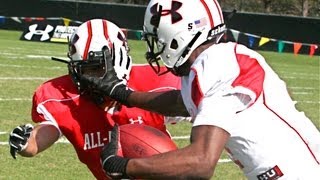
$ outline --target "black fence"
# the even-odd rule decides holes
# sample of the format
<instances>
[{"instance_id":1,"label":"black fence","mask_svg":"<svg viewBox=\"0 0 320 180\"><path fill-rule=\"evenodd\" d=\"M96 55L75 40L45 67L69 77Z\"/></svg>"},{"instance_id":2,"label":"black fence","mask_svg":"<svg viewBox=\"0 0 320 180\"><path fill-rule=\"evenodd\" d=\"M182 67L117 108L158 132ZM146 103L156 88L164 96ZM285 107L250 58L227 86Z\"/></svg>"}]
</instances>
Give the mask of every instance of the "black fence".
<instances>
[{"instance_id":1,"label":"black fence","mask_svg":"<svg viewBox=\"0 0 320 180\"><path fill-rule=\"evenodd\" d=\"M89 19L96 18L104 18L115 22L119 27L136 30L141 30L146 6L105 3L97 3L81 1L64 1L42 0L2 0L0 3L0 16L13 17L63 17L83 22ZM241 32L254 34L262 37L266 37L278 40L293 42L300 42L305 44L299 53L309 54L309 49L308 44L313 44L320 45L320 18L308 18L284 16L262 14L242 13L235 13L227 22L227 27ZM259 47L259 49L266 50L277 51L277 41L273 41L263 46ZM6 25L0 25L0 28L7 29L18 29L22 27L9 21ZM240 34L238 42L248 45L249 43L245 34ZM293 44L290 43L282 50L292 52ZM258 40L253 44L251 44L252 48L257 48L259 42ZM227 39L234 40L234 38L229 31ZM225 17L231 12L223 12ZM320 54L318 49L316 54Z\"/></svg>"}]
</instances>

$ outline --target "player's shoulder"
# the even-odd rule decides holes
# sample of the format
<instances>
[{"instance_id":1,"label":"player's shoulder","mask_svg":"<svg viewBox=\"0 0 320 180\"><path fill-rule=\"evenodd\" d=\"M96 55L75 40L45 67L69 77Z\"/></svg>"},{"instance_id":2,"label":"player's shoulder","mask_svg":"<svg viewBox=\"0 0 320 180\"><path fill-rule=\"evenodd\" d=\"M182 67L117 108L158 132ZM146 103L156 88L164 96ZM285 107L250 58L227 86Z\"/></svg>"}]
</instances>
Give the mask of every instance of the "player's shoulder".
<instances>
[{"instance_id":1,"label":"player's shoulder","mask_svg":"<svg viewBox=\"0 0 320 180\"><path fill-rule=\"evenodd\" d=\"M41 100L52 99L61 99L76 95L78 94L76 87L72 81L71 77L68 75L62 75L64 76L57 77L49 80L40 85L36 90L34 94L39 98L43 99Z\"/></svg>"},{"instance_id":2,"label":"player's shoulder","mask_svg":"<svg viewBox=\"0 0 320 180\"><path fill-rule=\"evenodd\" d=\"M158 91L176 89L180 89L181 82L179 77L175 76L171 73L167 73L160 76L158 76L150 66L149 64L136 64L134 65L133 65L130 73L130 77L128 85L130 89L141 91ZM165 71L166 67L165 66L161 66L161 71Z\"/></svg>"},{"instance_id":3,"label":"player's shoulder","mask_svg":"<svg viewBox=\"0 0 320 180\"><path fill-rule=\"evenodd\" d=\"M202 92L206 92L214 86L218 86L224 83L228 82L236 77L239 71L239 66L237 62L237 58L235 53L236 47L237 49L237 44L232 42L222 43L212 45L200 54L192 65L192 70L191 75L194 74L193 77L197 76L197 80L202 89ZM190 77L189 81L193 81L195 79Z\"/></svg>"},{"instance_id":4,"label":"player's shoulder","mask_svg":"<svg viewBox=\"0 0 320 180\"><path fill-rule=\"evenodd\" d=\"M203 54L206 54L210 56L221 57L231 57L237 54L244 54L248 55L255 54L260 54L255 51L242 44L234 42L224 42L222 43L214 44L204 51L205 53Z\"/></svg>"},{"instance_id":5,"label":"player's shoulder","mask_svg":"<svg viewBox=\"0 0 320 180\"><path fill-rule=\"evenodd\" d=\"M235 52L237 45L238 44L231 42L227 42L229 43L224 43L214 44L209 47L202 52L197 58L193 64L193 68L199 72L215 73L220 71L222 70L226 70L226 69L231 66L229 64L234 62L236 58Z\"/></svg>"}]
</instances>

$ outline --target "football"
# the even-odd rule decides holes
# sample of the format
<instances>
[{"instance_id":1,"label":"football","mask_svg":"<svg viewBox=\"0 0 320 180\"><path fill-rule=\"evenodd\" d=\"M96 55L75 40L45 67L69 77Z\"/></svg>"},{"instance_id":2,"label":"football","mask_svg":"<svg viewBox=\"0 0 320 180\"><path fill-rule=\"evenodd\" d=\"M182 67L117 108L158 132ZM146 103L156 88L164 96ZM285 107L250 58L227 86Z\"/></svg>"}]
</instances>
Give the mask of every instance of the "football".
<instances>
[{"instance_id":1,"label":"football","mask_svg":"<svg viewBox=\"0 0 320 180\"><path fill-rule=\"evenodd\" d=\"M177 149L177 146L169 136L163 132L153 127L141 124L127 124L119 126L120 132L120 143L122 147L122 152L124 157L131 158L146 157L166 152Z\"/></svg>"}]
</instances>

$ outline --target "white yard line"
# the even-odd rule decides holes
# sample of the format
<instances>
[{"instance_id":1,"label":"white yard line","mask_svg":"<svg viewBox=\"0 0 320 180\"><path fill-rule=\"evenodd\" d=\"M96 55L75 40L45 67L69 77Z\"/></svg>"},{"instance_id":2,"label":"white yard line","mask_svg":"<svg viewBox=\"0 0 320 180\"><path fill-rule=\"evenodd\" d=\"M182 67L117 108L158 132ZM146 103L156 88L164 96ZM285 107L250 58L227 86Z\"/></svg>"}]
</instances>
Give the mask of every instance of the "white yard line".
<instances>
[{"instance_id":1,"label":"white yard line","mask_svg":"<svg viewBox=\"0 0 320 180\"><path fill-rule=\"evenodd\" d=\"M28 98L0 98L0 101L32 101L32 99Z\"/></svg>"},{"instance_id":2,"label":"white yard line","mask_svg":"<svg viewBox=\"0 0 320 180\"><path fill-rule=\"evenodd\" d=\"M316 102L318 101L298 101L298 103L302 103L313 104L320 104L320 101Z\"/></svg>"},{"instance_id":3,"label":"white yard line","mask_svg":"<svg viewBox=\"0 0 320 180\"><path fill-rule=\"evenodd\" d=\"M306 87L294 86L290 86L287 88L292 89L298 89L309 90L313 90L318 88L312 87Z\"/></svg>"},{"instance_id":4,"label":"white yard line","mask_svg":"<svg viewBox=\"0 0 320 180\"><path fill-rule=\"evenodd\" d=\"M232 160L230 159L220 159L219 158L218 163L225 163L232 162Z\"/></svg>"},{"instance_id":5,"label":"white yard line","mask_svg":"<svg viewBox=\"0 0 320 180\"><path fill-rule=\"evenodd\" d=\"M315 93L309 92L291 92L291 94L302 95L306 95L313 94Z\"/></svg>"},{"instance_id":6,"label":"white yard line","mask_svg":"<svg viewBox=\"0 0 320 180\"><path fill-rule=\"evenodd\" d=\"M284 75L280 77L283 79L299 79L302 80L300 79L315 80L319 80L319 79L318 75L312 76L307 76L307 73L306 75L302 77L303 76L288 76Z\"/></svg>"},{"instance_id":7,"label":"white yard line","mask_svg":"<svg viewBox=\"0 0 320 180\"><path fill-rule=\"evenodd\" d=\"M46 78L42 77L0 77L0 80L24 80L22 81L29 80L49 80L50 78L51 77Z\"/></svg>"},{"instance_id":8,"label":"white yard line","mask_svg":"<svg viewBox=\"0 0 320 180\"><path fill-rule=\"evenodd\" d=\"M31 68L46 69L66 69L66 68L64 65L63 67L57 66L51 67L53 66L30 66L14 65L4 64L0 64L0 67L7 67L22 68Z\"/></svg>"},{"instance_id":9,"label":"white yard line","mask_svg":"<svg viewBox=\"0 0 320 180\"><path fill-rule=\"evenodd\" d=\"M189 136L173 136L172 139L176 140L185 139L189 139L191 137Z\"/></svg>"}]
</instances>

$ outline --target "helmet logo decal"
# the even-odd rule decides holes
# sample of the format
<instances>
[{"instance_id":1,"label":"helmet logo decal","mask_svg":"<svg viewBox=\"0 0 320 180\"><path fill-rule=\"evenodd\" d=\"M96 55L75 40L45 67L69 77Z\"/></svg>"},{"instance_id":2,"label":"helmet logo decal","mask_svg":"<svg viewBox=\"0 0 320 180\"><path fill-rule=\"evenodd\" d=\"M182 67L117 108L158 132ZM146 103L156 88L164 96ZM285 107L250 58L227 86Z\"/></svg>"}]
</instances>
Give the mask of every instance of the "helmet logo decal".
<instances>
[{"instance_id":1,"label":"helmet logo decal","mask_svg":"<svg viewBox=\"0 0 320 180\"><path fill-rule=\"evenodd\" d=\"M206 25L207 25L207 23L206 18L201 18L201 19L194 21L194 23L197 29L198 28L202 27Z\"/></svg>"},{"instance_id":2,"label":"helmet logo decal","mask_svg":"<svg viewBox=\"0 0 320 180\"><path fill-rule=\"evenodd\" d=\"M119 32L118 31L117 37L121 42L122 40L122 46L128 51L129 50L126 37L125 37Z\"/></svg>"},{"instance_id":3,"label":"helmet logo decal","mask_svg":"<svg viewBox=\"0 0 320 180\"><path fill-rule=\"evenodd\" d=\"M155 22L155 20L159 21L160 19L161 18L156 16L164 16L171 15L171 23L173 24L183 19L180 13L177 12L177 11L182 5L182 3L177 1L172 1L171 5L171 9L162 9L160 13L158 10L158 3L154 4L150 9L150 11L153 16L151 17L151 21L150 23L155 26L158 27L159 22Z\"/></svg>"},{"instance_id":4,"label":"helmet logo decal","mask_svg":"<svg viewBox=\"0 0 320 180\"><path fill-rule=\"evenodd\" d=\"M75 51L77 51L75 47L75 43L79 40L79 38L78 34L76 34L73 36L72 37L69 43L69 51L68 56L71 56L77 52Z\"/></svg>"},{"instance_id":5,"label":"helmet logo decal","mask_svg":"<svg viewBox=\"0 0 320 180\"><path fill-rule=\"evenodd\" d=\"M206 11L209 18L211 27L215 27L214 26L213 18L208 6L204 0L201 0L201 2L203 5ZM215 0L214 2L216 3Z\"/></svg>"}]
</instances>

